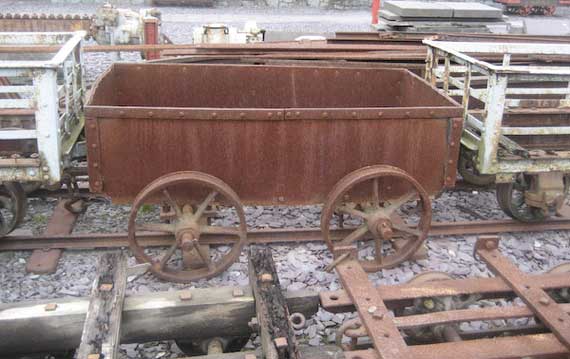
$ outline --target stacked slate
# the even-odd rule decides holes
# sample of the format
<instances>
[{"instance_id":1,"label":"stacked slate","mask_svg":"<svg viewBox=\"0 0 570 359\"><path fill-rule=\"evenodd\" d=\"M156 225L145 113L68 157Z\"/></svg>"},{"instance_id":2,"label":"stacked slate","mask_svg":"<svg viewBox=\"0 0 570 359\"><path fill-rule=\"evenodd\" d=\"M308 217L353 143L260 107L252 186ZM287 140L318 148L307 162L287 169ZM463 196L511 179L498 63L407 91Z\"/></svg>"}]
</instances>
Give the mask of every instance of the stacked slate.
<instances>
[{"instance_id":1,"label":"stacked slate","mask_svg":"<svg viewBox=\"0 0 570 359\"><path fill-rule=\"evenodd\" d=\"M509 32L509 26L502 14L502 10L488 5L474 2L447 2L399 1L390 0L383 3L383 7L379 12L379 22L377 26L378 30L420 32L467 32L472 33Z\"/></svg>"}]
</instances>

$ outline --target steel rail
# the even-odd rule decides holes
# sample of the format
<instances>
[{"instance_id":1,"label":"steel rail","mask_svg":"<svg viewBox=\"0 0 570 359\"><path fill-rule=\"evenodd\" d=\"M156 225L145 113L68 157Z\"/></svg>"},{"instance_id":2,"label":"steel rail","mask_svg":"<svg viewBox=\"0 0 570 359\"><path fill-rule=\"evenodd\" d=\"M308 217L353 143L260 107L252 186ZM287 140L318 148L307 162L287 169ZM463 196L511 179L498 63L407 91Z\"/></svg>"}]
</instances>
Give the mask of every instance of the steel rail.
<instances>
[{"instance_id":1,"label":"steel rail","mask_svg":"<svg viewBox=\"0 0 570 359\"><path fill-rule=\"evenodd\" d=\"M0 251L44 249L86 249L128 247L127 233L80 233L67 235L43 235L39 236L17 235L10 235L0 240ZM562 219L552 219L541 223L529 224L511 220L495 220L452 222L437 222L433 223L429 233L430 237L435 237L461 235L474 235L523 232L538 232L554 230L570 230L570 219L564 218ZM320 230L316 228L304 229L256 229L248 231L248 243L269 243L322 242L322 237ZM144 246L166 246L171 244L171 236L163 234L147 233L137 235L137 240ZM204 244L227 244L232 240L228 237L223 235L204 234L202 238ZM343 239L349 233L351 229L336 229L331 231L333 240Z\"/></svg>"}]
</instances>

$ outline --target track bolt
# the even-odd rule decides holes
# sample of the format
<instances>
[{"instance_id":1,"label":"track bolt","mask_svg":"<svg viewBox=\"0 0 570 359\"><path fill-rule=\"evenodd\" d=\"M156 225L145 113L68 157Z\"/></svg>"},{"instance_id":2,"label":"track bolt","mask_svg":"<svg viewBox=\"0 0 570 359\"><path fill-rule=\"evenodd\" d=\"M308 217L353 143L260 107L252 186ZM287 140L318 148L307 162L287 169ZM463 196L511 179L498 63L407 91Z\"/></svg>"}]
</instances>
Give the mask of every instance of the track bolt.
<instances>
[{"instance_id":1,"label":"track bolt","mask_svg":"<svg viewBox=\"0 0 570 359\"><path fill-rule=\"evenodd\" d=\"M259 278L262 283L268 283L273 281L273 276L271 274L267 273L262 273Z\"/></svg>"},{"instance_id":2,"label":"track bolt","mask_svg":"<svg viewBox=\"0 0 570 359\"><path fill-rule=\"evenodd\" d=\"M287 338L283 337L279 337L274 339L274 343L276 347L276 348L281 349L285 348L289 345L288 344Z\"/></svg>"},{"instance_id":3,"label":"track bolt","mask_svg":"<svg viewBox=\"0 0 570 359\"><path fill-rule=\"evenodd\" d=\"M234 288L232 293L233 297L243 297L244 295L244 291L240 288Z\"/></svg>"},{"instance_id":4,"label":"track bolt","mask_svg":"<svg viewBox=\"0 0 570 359\"><path fill-rule=\"evenodd\" d=\"M179 293L179 299L182 301L188 301L192 299L192 293L188 291L183 291Z\"/></svg>"},{"instance_id":5,"label":"track bolt","mask_svg":"<svg viewBox=\"0 0 570 359\"><path fill-rule=\"evenodd\" d=\"M55 311L57 309L58 305L55 303L49 303L45 305L44 310L47 311Z\"/></svg>"},{"instance_id":6,"label":"track bolt","mask_svg":"<svg viewBox=\"0 0 570 359\"><path fill-rule=\"evenodd\" d=\"M496 245L494 241L488 240L487 242L486 240L485 247L487 250L491 250L496 249Z\"/></svg>"},{"instance_id":7,"label":"track bolt","mask_svg":"<svg viewBox=\"0 0 570 359\"><path fill-rule=\"evenodd\" d=\"M546 306L550 304L550 300L546 297L542 297L539 299L539 303Z\"/></svg>"},{"instance_id":8,"label":"track bolt","mask_svg":"<svg viewBox=\"0 0 570 359\"><path fill-rule=\"evenodd\" d=\"M433 310L435 307L435 302L431 299L427 299L423 301L423 305L426 309L431 310Z\"/></svg>"},{"instance_id":9,"label":"track bolt","mask_svg":"<svg viewBox=\"0 0 570 359\"><path fill-rule=\"evenodd\" d=\"M368 312L371 314L375 313L377 309L377 307L375 306L371 306L368 308Z\"/></svg>"}]
</instances>

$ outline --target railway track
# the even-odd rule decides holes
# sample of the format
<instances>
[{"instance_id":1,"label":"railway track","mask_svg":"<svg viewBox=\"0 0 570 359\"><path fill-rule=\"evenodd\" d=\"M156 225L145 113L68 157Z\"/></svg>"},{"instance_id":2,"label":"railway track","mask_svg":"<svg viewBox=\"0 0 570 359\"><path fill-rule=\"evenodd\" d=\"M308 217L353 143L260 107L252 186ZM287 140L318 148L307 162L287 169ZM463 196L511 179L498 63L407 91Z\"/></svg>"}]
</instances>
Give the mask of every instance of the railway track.
<instances>
[{"instance_id":1,"label":"railway track","mask_svg":"<svg viewBox=\"0 0 570 359\"><path fill-rule=\"evenodd\" d=\"M23 235L9 235L0 241L0 251L47 249L90 249L128 247L127 233L81 233L83 234L27 236ZM529 224L511 220L491 220L456 222L437 222L433 223L428 235L433 239L438 237L460 235L474 235L525 232L537 232L561 230L570 230L570 218L556 218L541 223ZM310 229L260 229L248 231L248 243L266 244L287 243L318 242L322 241L322 235L319 229L314 228ZM171 236L162 234L137 234L137 239L145 246L169 246L172 242ZM222 235L204 234L204 244L227 244L231 241L229 237ZM351 229L336 229L331 231L333 241L346 237Z\"/></svg>"}]
</instances>

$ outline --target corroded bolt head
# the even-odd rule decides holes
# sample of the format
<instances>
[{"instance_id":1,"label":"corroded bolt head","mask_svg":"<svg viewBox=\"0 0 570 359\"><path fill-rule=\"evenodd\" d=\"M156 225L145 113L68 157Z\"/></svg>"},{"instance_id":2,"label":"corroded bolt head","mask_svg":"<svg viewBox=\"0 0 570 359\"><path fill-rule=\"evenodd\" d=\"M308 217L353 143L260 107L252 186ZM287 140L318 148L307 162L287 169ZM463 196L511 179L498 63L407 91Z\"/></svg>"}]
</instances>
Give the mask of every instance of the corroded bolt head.
<instances>
[{"instance_id":1,"label":"corroded bolt head","mask_svg":"<svg viewBox=\"0 0 570 359\"><path fill-rule=\"evenodd\" d=\"M44 310L47 311L54 311L56 310L58 305L55 303L49 303L45 305Z\"/></svg>"},{"instance_id":2,"label":"corroded bolt head","mask_svg":"<svg viewBox=\"0 0 570 359\"><path fill-rule=\"evenodd\" d=\"M488 240L487 242L486 240L485 247L486 249L491 250L496 249L496 243L494 241L490 240Z\"/></svg>"},{"instance_id":3,"label":"corroded bolt head","mask_svg":"<svg viewBox=\"0 0 570 359\"><path fill-rule=\"evenodd\" d=\"M192 293L188 291L183 291L179 293L179 299L182 301L188 301L192 299Z\"/></svg>"},{"instance_id":4,"label":"corroded bolt head","mask_svg":"<svg viewBox=\"0 0 570 359\"><path fill-rule=\"evenodd\" d=\"M273 276L269 273L262 273L259 278L262 283L266 283L274 281L273 280Z\"/></svg>"},{"instance_id":5,"label":"corroded bolt head","mask_svg":"<svg viewBox=\"0 0 570 359\"><path fill-rule=\"evenodd\" d=\"M101 355L100 357L100 354L89 354L87 357L87 359L100 359Z\"/></svg>"},{"instance_id":6,"label":"corroded bolt head","mask_svg":"<svg viewBox=\"0 0 570 359\"><path fill-rule=\"evenodd\" d=\"M240 288L234 288L232 293L233 297L240 297L244 296L244 291Z\"/></svg>"},{"instance_id":7,"label":"corroded bolt head","mask_svg":"<svg viewBox=\"0 0 570 359\"><path fill-rule=\"evenodd\" d=\"M283 337L279 337L274 339L274 343L276 347L276 348L281 349L281 348L285 348L289 345L288 344L287 338Z\"/></svg>"},{"instance_id":8,"label":"corroded bolt head","mask_svg":"<svg viewBox=\"0 0 570 359\"><path fill-rule=\"evenodd\" d=\"M539 299L539 303L546 306L550 304L550 300L546 297L542 297Z\"/></svg>"}]
</instances>

